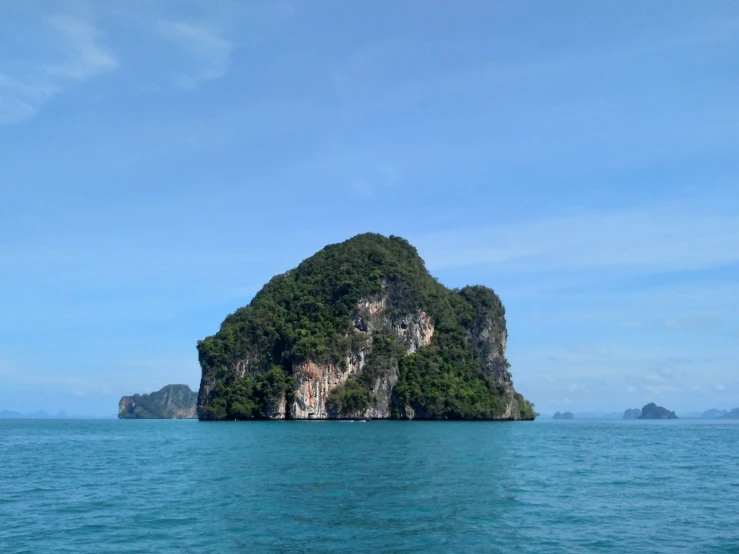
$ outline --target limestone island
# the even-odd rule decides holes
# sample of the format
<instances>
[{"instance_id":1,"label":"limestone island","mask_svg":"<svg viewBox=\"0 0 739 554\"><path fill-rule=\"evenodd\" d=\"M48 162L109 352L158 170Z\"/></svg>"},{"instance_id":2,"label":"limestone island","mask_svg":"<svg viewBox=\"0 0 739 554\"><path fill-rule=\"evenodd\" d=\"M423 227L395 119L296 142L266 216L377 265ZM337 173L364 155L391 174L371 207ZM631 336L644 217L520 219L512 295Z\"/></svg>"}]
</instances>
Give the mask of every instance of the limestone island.
<instances>
[{"instance_id":1,"label":"limestone island","mask_svg":"<svg viewBox=\"0 0 739 554\"><path fill-rule=\"evenodd\" d=\"M723 409L710 409L703 412L700 417L703 419L717 419L726 417L729 412Z\"/></svg>"},{"instance_id":2,"label":"limestone island","mask_svg":"<svg viewBox=\"0 0 739 554\"><path fill-rule=\"evenodd\" d=\"M629 409L625 410L622 419L627 420L639 419L640 418L642 414L642 410L637 408L633 409Z\"/></svg>"},{"instance_id":3,"label":"limestone island","mask_svg":"<svg viewBox=\"0 0 739 554\"><path fill-rule=\"evenodd\" d=\"M670 411L664 407L658 406L654 403L649 403L642 408L641 414L638 419L678 419L677 415L672 411Z\"/></svg>"},{"instance_id":4,"label":"limestone island","mask_svg":"<svg viewBox=\"0 0 739 554\"><path fill-rule=\"evenodd\" d=\"M217 333L197 343L202 374L197 411L200 420L313 419L527 420L535 419L533 405L515 391L505 354L507 336L504 306L494 291L481 285L449 290L430 275L415 248L402 238L368 233L328 246L285 273L275 276L259 291L248 306L239 309L225 319Z\"/></svg>"},{"instance_id":5,"label":"limestone island","mask_svg":"<svg viewBox=\"0 0 739 554\"><path fill-rule=\"evenodd\" d=\"M165 386L161 390L147 394L136 394L122 397L119 403L119 409L118 418L123 419L196 419L197 394L186 385L173 384Z\"/></svg>"},{"instance_id":6,"label":"limestone island","mask_svg":"<svg viewBox=\"0 0 739 554\"><path fill-rule=\"evenodd\" d=\"M574 413L570 412L557 412L553 415L552 419L557 420L571 420L575 419Z\"/></svg>"}]
</instances>

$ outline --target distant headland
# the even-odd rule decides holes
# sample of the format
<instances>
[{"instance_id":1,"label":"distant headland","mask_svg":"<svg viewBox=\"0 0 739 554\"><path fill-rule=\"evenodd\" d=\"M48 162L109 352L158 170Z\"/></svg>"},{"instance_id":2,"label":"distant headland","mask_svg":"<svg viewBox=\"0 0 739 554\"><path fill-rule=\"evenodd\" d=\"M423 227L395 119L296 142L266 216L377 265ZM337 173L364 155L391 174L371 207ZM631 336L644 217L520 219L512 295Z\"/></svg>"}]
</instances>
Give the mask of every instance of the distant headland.
<instances>
[{"instance_id":1,"label":"distant headland","mask_svg":"<svg viewBox=\"0 0 739 554\"><path fill-rule=\"evenodd\" d=\"M147 394L137 394L122 397L119 403L119 409L118 418L123 419L196 419L197 394L186 385L175 384L165 386L161 390Z\"/></svg>"}]
</instances>

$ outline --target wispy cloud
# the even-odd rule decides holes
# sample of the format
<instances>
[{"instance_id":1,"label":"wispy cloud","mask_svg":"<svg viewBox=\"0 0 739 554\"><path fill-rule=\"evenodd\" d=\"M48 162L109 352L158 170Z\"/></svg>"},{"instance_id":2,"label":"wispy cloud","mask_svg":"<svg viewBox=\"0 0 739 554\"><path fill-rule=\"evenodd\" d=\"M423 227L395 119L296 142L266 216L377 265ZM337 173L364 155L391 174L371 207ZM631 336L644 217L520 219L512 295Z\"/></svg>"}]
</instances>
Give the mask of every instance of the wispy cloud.
<instances>
[{"instance_id":1,"label":"wispy cloud","mask_svg":"<svg viewBox=\"0 0 739 554\"><path fill-rule=\"evenodd\" d=\"M90 21L66 14L53 16L49 20L51 27L58 33L62 40L60 48L67 53L67 62L47 69L50 75L65 79L69 79L83 82L93 76L106 71L114 69L118 66L118 62L111 52L99 43L101 33Z\"/></svg>"},{"instance_id":2,"label":"wispy cloud","mask_svg":"<svg viewBox=\"0 0 739 554\"><path fill-rule=\"evenodd\" d=\"M654 394L658 394L672 393L678 390L675 386L666 384L661 385L653 385L645 386L644 389L646 391Z\"/></svg>"},{"instance_id":3,"label":"wispy cloud","mask_svg":"<svg viewBox=\"0 0 739 554\"><path fill-rule=\"evenodd\" d=\"M699 315L693 316L666 319L665 324L667 327L678 328L688 328L700 330L705 330L714 329L720 325L721 319L715 316L707 315Z\"/></svg>"},{"instance_id":4,"label":"wispy cloud","mask_svg":"<svg viewBox=\"0 0 739 554\"><path fill-rule=\"evenodd\" d=\"M612 349L604 347L596 346L583 346L572 349L572 351L577 354L585 356L602 357L609 357L613 355Z\"/></svg>"},{"instance_id":5,"label":"wispy cloud","mask_svg":"<svg viewBox=\"0 0 739 554\"><path fill-rule=\"evenodd\" d=\"M228 67L233 44L221 36L215 31L203 25L190 22L164 20L159 23L158 30L164 38L172 42L185 51L192 58L187 69L179 72L174 77L176 86L185 89L194 89L206 82L221 78L226 74Z\"/></svg>"},{"instance_id":6,"label":"wispy cloud","mask_svg":"<svg viewBox=\"0 0 739 554\"><path fill-rule=\"evenodd\" d=\"M14 124L33 117L51 99L62 92L72 83L83 83L94 77L117 68L118 64L116 57L102 42L101 33L89 17L66 14L57 14L40 22L47 32L47 38L50 42L50 48L42 55L36 55L28 59L13 60L11 72L0 72L0 124Z\"/></svg>"},{"instance_id":7,"label":"wispy cloud","mask_svg":"<svg viewBox=\"0 0 739 554\"><path fill-rule=\"evenodd\" d=\"M696 211L676 206L664 207L657 206L638 210L598 213L590 212L509 224L438 233L419 238L418 245L433 270L493 263L498 269L519 272L569 270L621 269L638 272L702 269L739 261L739 216Z\"/></svg>"}]
</instances>

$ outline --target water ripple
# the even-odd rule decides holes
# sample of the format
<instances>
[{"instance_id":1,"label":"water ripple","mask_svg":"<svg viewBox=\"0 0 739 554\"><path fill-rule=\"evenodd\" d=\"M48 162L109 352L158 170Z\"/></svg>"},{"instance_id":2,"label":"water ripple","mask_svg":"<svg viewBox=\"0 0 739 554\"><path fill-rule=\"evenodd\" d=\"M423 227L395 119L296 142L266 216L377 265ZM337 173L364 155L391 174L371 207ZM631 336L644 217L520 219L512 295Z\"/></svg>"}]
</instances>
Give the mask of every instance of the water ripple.
<instances>
[{"instance_id":1,"label":"water ripple","mask_svg":"<svg viewBox=\"0 0 739 554\"><path fill-rule=\"evenodd\" d=\"M714 422L539 422L531 424L374 422L362 425L331 423L204 423L181 421L0 421L0 552L291 552L518 552L522 553L739 552L739 424Z\"/></svg>"}]
</instances>

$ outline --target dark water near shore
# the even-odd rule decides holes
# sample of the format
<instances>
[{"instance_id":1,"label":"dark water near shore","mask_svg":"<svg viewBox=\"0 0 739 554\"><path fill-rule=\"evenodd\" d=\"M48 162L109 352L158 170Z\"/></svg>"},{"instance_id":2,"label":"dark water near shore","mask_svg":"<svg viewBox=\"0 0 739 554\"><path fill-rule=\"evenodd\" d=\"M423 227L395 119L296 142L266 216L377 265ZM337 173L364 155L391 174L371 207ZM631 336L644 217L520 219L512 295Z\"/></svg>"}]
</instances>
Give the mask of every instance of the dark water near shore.
<instances>
[{"instance_id":1,"label":"dark water near shore","mask_svg":"<svg viewBox=\"0 0 739 554\"><path fill-rule=\"evenodd\" d=\"M529 552L533 553L650 552L739 552L739 423L684 421L485 423L376 422L200 423L193 421L0 421L0 552Z\"/></svg>"}]
</instances>

